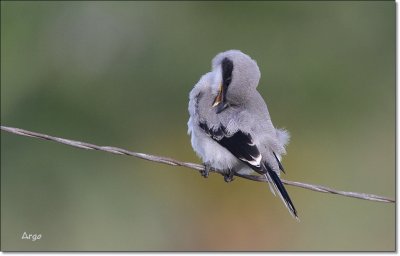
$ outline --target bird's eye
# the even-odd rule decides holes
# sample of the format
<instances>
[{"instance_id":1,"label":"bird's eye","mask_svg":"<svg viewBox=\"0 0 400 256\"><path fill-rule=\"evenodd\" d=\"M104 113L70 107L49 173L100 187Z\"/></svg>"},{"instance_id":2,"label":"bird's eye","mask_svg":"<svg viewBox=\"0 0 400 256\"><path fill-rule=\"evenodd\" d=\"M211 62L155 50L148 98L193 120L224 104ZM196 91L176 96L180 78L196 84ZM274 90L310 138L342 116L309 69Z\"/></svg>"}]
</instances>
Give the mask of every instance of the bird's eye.
<instances>
[{"instance_id":1,"label":"bird's eye","mask_svg":"<svg viewBox=\"0 0 400 256\"><path fill-rule=\"evenodd\" d=\"M233 67L233 63L230 59L226 58L225 57L222 61L221 65L222 67L222 82L225 87L226 87L231 83L232 77Z\"/></svg>"}]
</instances>

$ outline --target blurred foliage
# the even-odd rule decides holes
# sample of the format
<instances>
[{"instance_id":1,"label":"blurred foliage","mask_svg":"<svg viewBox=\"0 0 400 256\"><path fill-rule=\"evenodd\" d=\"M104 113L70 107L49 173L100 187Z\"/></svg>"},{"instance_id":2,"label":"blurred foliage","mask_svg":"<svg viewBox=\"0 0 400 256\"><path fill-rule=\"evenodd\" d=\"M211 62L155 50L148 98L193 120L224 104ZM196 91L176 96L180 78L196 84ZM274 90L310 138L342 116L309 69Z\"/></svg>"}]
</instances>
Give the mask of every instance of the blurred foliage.
<instances>
[{"instance_id":1,"label":"blurred foliage","mask_svg":"<svg viewBox=\"0 0 400 256\"><path fill-rule=\"evenodd\" d=\"M258 61L262 75L259 90L266 100L275 125L290 130L292 137L284 163L287 171L285 179L321 184L344 190L379 194L394 197L395 193L395 2L290 2L2 2L1 7L1 124L104 145L112 145L136 151L168 156L182 160L200 162L192 150L186 133L188 93L201 76L210 70L210 61L219 52L230 49L240 49ZM240 179L226 185L221 176L212 175L207 181L194 171L101 152L91 152L1 132L1 241L3 250L175 250L256 250L395 251L395 205L352 199L288 187L301 219L300 224L292 219L280 200L272 196L267 185ZM24 231L42 234L42 239L34 242L20 239Z\"/></svg>"}]
</instances>

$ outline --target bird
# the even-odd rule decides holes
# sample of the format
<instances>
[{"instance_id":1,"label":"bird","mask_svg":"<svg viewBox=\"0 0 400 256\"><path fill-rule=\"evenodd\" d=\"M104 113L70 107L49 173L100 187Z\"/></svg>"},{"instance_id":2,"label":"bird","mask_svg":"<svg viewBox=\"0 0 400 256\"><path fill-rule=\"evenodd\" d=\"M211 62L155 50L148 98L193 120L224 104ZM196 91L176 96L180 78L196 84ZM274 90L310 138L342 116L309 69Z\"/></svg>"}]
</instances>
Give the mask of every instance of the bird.
<instances>
[{"instance_id":1,"label":"bird","mask_svg":"<svg viewBox=\"0 0 400 256\"><path fill-rule=\"evenodd\" d=\"M208 177L210 169L214 169L222 173L226 182L232 181L235 173L242 174L256 173L265 177L273 194L278 194L292 216L298 220L298 215L295 207L289 195L280 178L280 174L285 171L281 162L282 156L286 154L285 148L289 141L290 137L288 130L275 128L271 120L267 105L257 89L261 75L257 62L240 50L229 50L217 54L213 59L211 71L203 75L191 91L189 95L189 107L188 134L190 135L192 148L203 162L204 170L200 172L203 177Z\"/></svg>"}]
</instances>

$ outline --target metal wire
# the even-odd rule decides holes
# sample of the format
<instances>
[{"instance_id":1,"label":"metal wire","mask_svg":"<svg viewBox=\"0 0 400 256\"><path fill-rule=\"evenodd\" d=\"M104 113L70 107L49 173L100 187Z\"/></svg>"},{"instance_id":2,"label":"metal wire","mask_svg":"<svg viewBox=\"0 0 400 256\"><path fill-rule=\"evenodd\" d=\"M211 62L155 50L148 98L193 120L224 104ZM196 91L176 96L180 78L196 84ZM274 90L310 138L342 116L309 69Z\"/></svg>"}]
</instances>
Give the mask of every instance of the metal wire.
<instances>
[{"instance_id":1,"label":"metal wire","mask_svg":"<svg viewBox=\"0 0 400 256\"><path fill-rule=\"evenodd\" d=\"M109 146L100 146L84 142L56 137L48 135L17 128L4 126L0 126L3 131L23 136L52 141L63 144L82 149L103 151L115 154L132 156L154 162L156 162L174 166L181 166L200 171L204 170L204 166L193 163L179 161L171 158L160 156L129 151L121 148ZM325 186L286 180L282 179L282 182L287 185L298 187L314 191L339 195L349 197L373 201L391 203L395 203L395 199L387 197L371 194L352 192L342 191L330 188ZM262 176L235 174L237 176L246 179L261 182L269 182ZM217 170L211 170L209 171L219 173Z\"/></svg>"}]
</instances>

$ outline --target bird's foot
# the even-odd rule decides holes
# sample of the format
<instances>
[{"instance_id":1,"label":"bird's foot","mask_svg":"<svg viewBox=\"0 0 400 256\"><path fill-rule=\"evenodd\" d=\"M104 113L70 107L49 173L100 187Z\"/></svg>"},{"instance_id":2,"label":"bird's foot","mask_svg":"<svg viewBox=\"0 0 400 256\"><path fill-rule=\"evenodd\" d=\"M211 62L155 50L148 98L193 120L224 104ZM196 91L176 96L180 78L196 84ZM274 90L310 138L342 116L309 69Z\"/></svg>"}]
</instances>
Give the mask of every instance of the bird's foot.
<instances>
[{"instance_id":1,"label":"bird's foot","mask_svg":"<svg viewBox=\"0 0 400 256\"><path fill-rule=\"evenodd\" d=\"M234 171L230 169L228 171L224 173L224 181L228 183L234 180Z\"/></svg>"},{"instance_id":2,"label":"bird's foot","mask_svg":"<svg viewBox=\"0 0 400 256\"><path fill-rule=\"evenodd\" d=\"M212 166L208 163L203 163L204 167L204 170L201 170L200 173L204 178L208 178L211 167Z\"/></svg>"}]
</instances>

